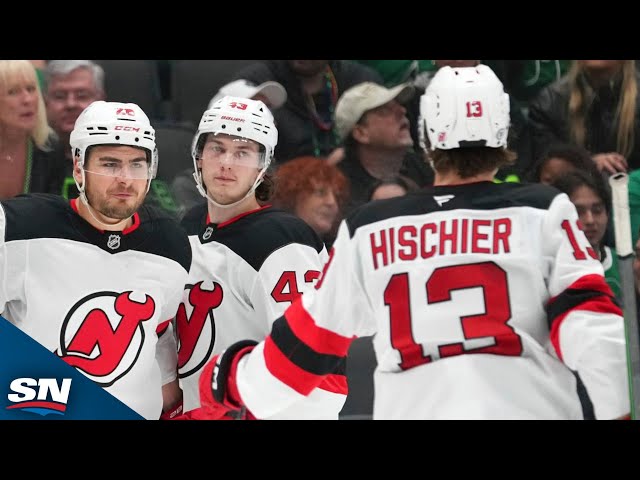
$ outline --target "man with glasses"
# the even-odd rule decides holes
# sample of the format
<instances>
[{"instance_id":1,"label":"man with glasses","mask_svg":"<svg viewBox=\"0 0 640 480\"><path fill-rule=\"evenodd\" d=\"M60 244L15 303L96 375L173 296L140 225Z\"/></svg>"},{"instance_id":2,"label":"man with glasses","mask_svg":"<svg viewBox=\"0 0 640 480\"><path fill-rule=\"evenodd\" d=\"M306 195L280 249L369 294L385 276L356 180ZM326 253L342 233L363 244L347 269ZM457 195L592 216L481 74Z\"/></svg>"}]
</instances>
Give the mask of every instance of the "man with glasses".
<instances>
[{"instance_id":1,"label":"man with glasses","mask_svg":"<svg viewBox=\"0 0 640 480\"><path fill-rule=\"evenodd\" d=\"M181 393L177 378L177 348L171 321L180 301L191 263L191 252L187 236L175 221L156 209L142 205L157 169L155 133L145 113L136 104L96 101L83 111L70 135L74 182L79 192L79 198L68 201L57 195L36 194L20 196L0 203L0 311L1 315L146 419L156 419L174 414L181 404Z\"/></svg>"},{"instance_id":2,"label":"man with glasses","mask_svg":"<svg viewBox=\"0 0 640 480\"><path fill-rule=\"evenodd\" d=\"M65 198L75 198L77 194L72 172L73 168L73 161L69 144L69 138L78 117L92 102L105 99L104 78L104 71L101 66L89 60L51 60L46 63L44 70L45 89L43 89L48 122L57 135L56 153L62 159L61 164L65 164L65 180L61 192Z\"/></svg>"}]
</instances>

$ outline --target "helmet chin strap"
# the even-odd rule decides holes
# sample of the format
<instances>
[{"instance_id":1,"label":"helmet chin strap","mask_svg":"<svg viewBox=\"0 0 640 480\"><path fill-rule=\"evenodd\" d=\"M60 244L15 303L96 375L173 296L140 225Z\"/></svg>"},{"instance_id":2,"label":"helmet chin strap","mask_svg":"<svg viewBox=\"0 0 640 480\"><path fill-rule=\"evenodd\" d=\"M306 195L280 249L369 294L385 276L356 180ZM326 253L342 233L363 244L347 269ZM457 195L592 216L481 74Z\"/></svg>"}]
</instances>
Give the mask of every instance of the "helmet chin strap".
<instances>
[{"instance_id":1,"label":"helmet chin strap","mask_svg":"<svg viewBox=\"0 0 640 480\"><path fill-rule=\"evenodd\" d=\"M219 208L227 209L235 206L239 204L245 200L254 193L256 189L262 181L265 173L269 165L266 165L261 171L252 186L247 192L244 197L237 201L230 204L221 204L217 202L210 197L206 191L202 182L201 175L198 170L193 173L193 174L199 193L215 206Z\"/></svg>"}]
</instances>

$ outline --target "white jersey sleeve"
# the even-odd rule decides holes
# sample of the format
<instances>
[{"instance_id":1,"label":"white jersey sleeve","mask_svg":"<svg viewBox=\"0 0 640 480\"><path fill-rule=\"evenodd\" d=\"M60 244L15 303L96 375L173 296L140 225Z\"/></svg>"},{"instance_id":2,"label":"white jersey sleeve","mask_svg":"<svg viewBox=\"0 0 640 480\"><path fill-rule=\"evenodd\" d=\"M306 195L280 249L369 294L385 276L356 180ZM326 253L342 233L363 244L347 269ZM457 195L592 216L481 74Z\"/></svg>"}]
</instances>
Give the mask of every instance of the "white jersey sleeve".
<instances>
[{"instance_id":1,"label":"white jersey sleeve","mask_svg":"<svg viewBox=\"0 0 640 480\"><path fill-rule=\"evenodd\" d=\"M5 316L8 320L12 321L12 316L6 311L8 303L14 300L19 301L25 297L23 293L25 277L25 270L24 260L27 256L19 253L27 248L26 242L14 242L9 246L7 240L7 232L8 230L7 219L4 208L0 202L0 315Z\"/></svg>"},{"instance_id":2,"label":"white jersey sleeve","mask_svg":"<svg viewBox=\"0 0 640 480\"><path fill-rule=\"evenodd\" d=\"M174 315L177 310L182 298L184 287L188 280L188 272L185 270L180 270L180 274L171 279L167 282L166 286L167 292L166 296L167 300L162 308L162 323L159 324L157 329L158 341L156 348L156 359L160 368L162 385L164 385L176 379L178 372L178 351L176 335L173 323Z\"/></svg>"},{"instance_id":3,"label":"white jersey sleeve","mask_svg":"<svg viewBox=\"0 0 640 480\"><path fill-rule=\"evenodd\" d=\"M542 238L549 239L544 246L550 269L549 283L550 299L547 309L551 327L550 340L558 357L572 370L577 373L585 386L593 405L596 419L612 419L628 414L630 410L627 378L625 336L622 312L613 300L613 294L604 279L603 267L579 226L577 212L567 196L563 194L556 197L550 207Z\"/></svg>"},{"instance_id":4,"label":"white jersey sleeve","mask_svg":"<svg viewBox=\"0 0 640 480\"><path fill-rule=\"evenodd\" d=\"M373 318L369 302L359 285L363 280L361 272L349 250L352 246L347 224L343 222L315 290L307 293L294 302L274 324L271 335L239 363L237 379L240 395L250 411L259 418L268 418L289 407L303 398L322 382L328 380L340 357L344 357L354 336L371 334L375 326L365 321ZM331 324L317 324L314 319L323 319ZM365 319L363 323L355 323L355 319ZM339 277L341 281L334 281Z\"/></svg>"}]
</instances>

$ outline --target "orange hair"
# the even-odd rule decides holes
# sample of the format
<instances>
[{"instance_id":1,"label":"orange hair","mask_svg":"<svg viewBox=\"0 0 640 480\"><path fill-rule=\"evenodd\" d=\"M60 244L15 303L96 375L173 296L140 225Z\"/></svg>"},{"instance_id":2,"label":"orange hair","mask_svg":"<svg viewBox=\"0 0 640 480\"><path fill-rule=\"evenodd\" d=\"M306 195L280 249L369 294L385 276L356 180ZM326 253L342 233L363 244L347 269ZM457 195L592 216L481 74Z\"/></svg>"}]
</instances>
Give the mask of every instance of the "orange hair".
<instances>
[{"instance_id":1,"label":"orange hair","mask_svg":"<svg viewBox=\"0 0 640 480\"><path fill-rule=\"evenodd\" d=\"M291 212L295 212L295 208L301 199L310 194L318 187L327 186L331 188L335 196L341 211L348 201L350 192L348 180L338 167L330 164L323 158L308 156L300 156L280 165L276 170L276 185L275 194L272 200L275 206Z\"/></svg>"}]
</instances>

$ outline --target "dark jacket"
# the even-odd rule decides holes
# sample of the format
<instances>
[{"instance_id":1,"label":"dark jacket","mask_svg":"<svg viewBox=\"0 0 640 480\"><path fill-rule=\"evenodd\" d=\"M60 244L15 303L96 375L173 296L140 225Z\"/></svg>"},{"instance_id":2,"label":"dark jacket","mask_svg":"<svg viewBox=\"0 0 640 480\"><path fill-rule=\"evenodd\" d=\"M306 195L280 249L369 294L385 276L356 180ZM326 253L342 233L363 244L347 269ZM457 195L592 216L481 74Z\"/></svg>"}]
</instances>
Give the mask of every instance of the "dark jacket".
<instances>
[{"instance_id":1,"label":"dark jacket","mask_svg":"<svg viewBox=\"0 0 640 480\"><path fill-rule=\"evenodd\" d=\"M539 159L552 144L558 142L570 142L568 110L570 90L569 80L566 76L542 89L529 106L529 122L531 130L532 151L534 160ZM616 110L620 94L621 82L619 80L597 90L593 101L588 111L586 128L587 132L585 148L593 154L613 152L617 151L616 140L616 131L617 127ZM640 94L636 102L636 119L634 136L635 140L633 150L627 159L630 171L640 167L640 106ZM640 86L640 74L636 73L637 80Z\"/></svg>"},{"instance_id":2,"label":"dark jacket","mask_svg":"<svg viewBox=\"0 0 640 480\"><path fill-rule=\"evenodd\" d=\"M27 193L48 193L59 194L63 184L65 176L65 167L55 149L50 151L45 151L37 148L34 144L32 154L32 162L29 188Z\"/></svg>"},{"instance_id":3,"label":"dark jacket","mask_svg":"<svg viewBox=\"0 0 640 480\"><path fill-rule=\"evenodd\" d=\"M294 73L289 67L287 60L265 60L248 66L236 73L233 79L246 79L257 84L267 81L276 81L283 85L287 92L287 100L285 104L274 112L274 116L279 135L278 142L275 152L275 161L280 164L299 156L307 155L328 156L338 145L338 140L334 131L323 131L315 125L310 114L306 100L298 79ZM357 84L367 81L383 84L382 78L379 73L367 66L345 60L330 60L329 64L335 77L339 97L345 90ZM319 109L325 108L333 114L334 105L329 104L330 100L321 93L314 100ZM315 144L319 148L316 153Z\"/></svg>"}]
</instances>

